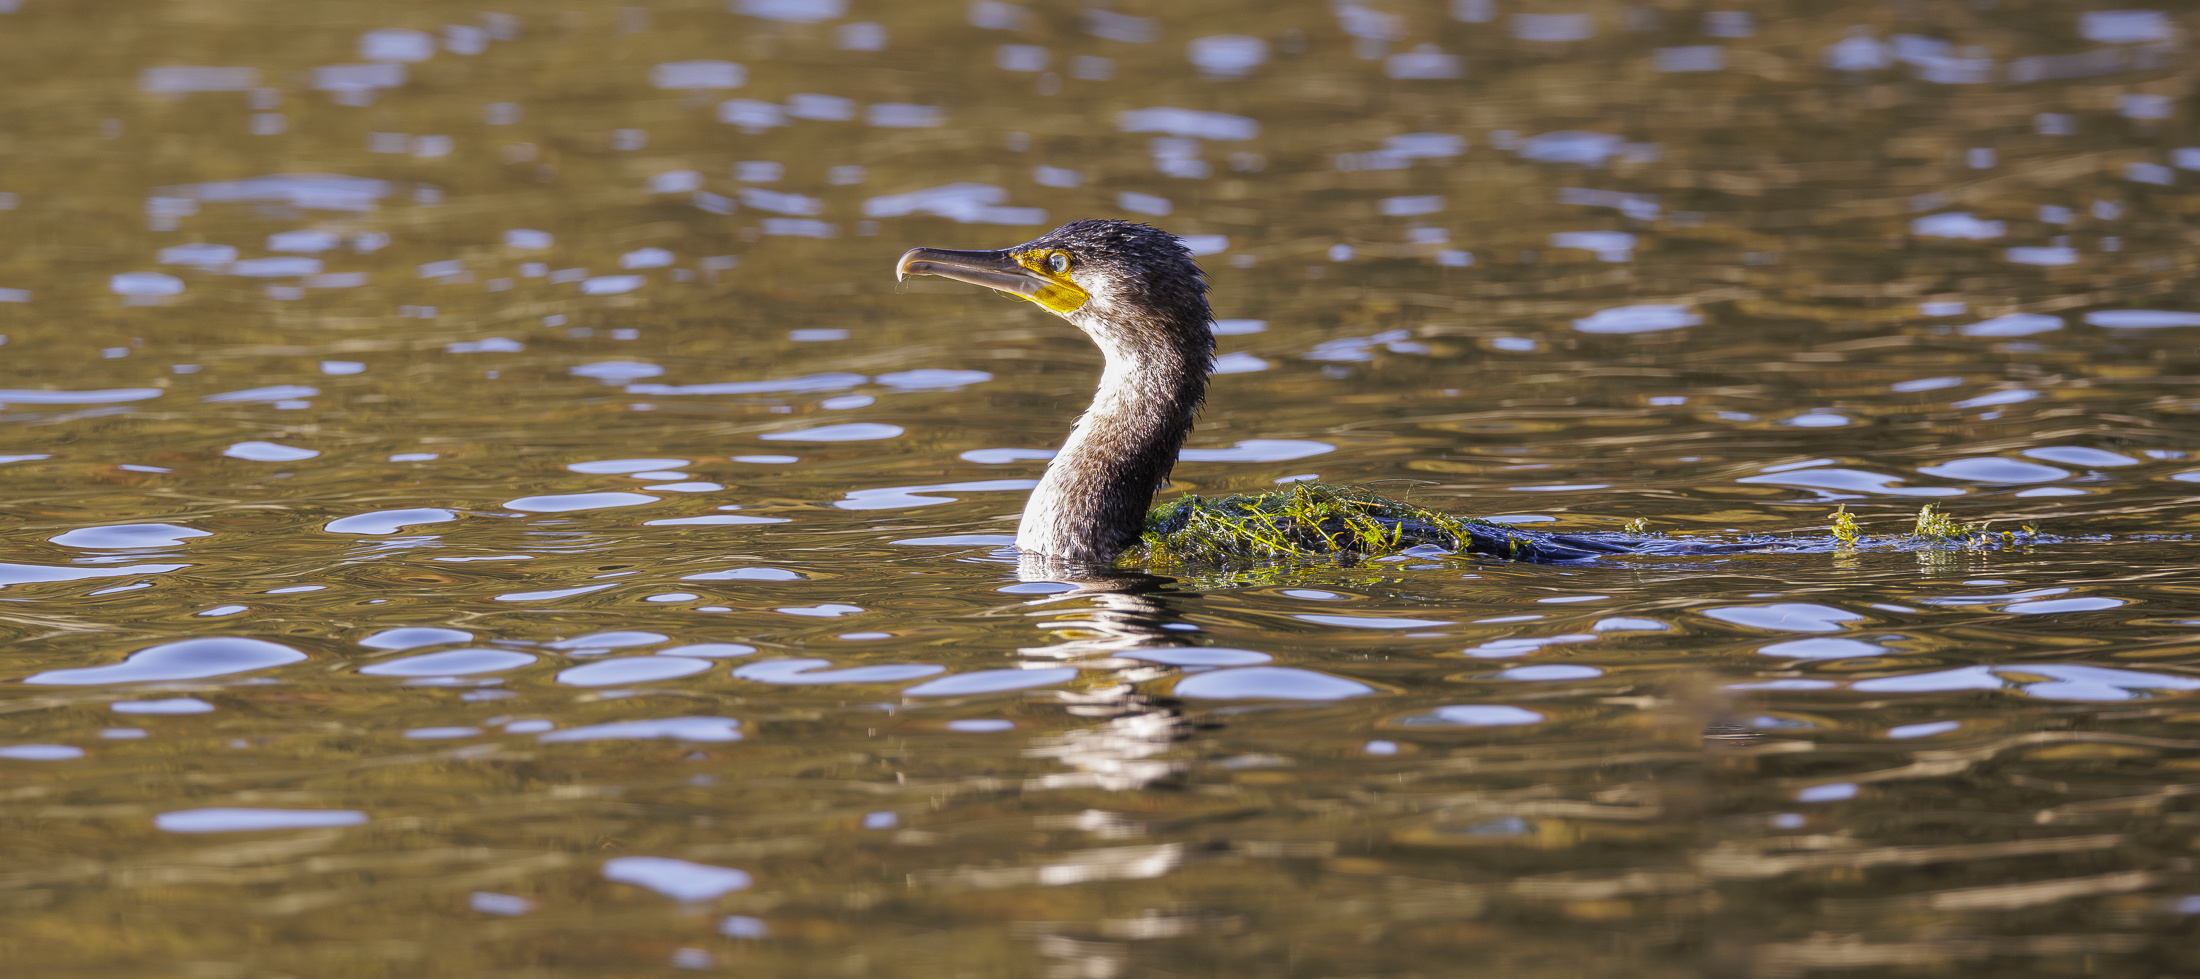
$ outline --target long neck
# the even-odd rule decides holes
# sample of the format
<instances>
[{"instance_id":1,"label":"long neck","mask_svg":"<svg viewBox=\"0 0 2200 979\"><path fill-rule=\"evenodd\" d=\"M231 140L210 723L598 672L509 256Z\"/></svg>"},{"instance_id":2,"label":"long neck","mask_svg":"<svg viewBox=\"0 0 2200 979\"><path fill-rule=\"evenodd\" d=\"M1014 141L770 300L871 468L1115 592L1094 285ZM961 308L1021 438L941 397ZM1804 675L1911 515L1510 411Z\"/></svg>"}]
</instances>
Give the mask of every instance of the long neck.
<instances>
[{"instance_id":1,"label":"long neck","mask_svg":"<svg viewBox=\"0 0 2200 979\"><path fill-rule=\"evenodd\" d=\"M1090 330L1107 357L1097 394L1027 502L1015 541L1020 550L1068 562L1108 562L1136 541L1153 497L1171 471L1205 393L1211 363L1212 339L1203 322L1169 342L1134 342L1105 327Z\"/></svg>"}]
</instances>

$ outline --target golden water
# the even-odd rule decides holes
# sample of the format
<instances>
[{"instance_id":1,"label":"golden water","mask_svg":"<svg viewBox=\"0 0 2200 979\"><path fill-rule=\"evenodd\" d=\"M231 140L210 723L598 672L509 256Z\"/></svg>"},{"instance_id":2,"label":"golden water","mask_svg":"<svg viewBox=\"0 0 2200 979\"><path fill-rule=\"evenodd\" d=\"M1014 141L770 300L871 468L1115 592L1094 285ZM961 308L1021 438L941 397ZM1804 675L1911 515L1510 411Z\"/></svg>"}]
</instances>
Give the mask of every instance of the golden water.
<instances>
[{"instance_id":1,"label":"golden water","mask_svg":"<svg viewBox=\"0 0 2200 979\"><path fill-rule=\"evenodd\" d=\"M1 946L15 974L49 976L1436 976L2193 975L2200 899L2200 581L2192 574L2200 466L2193 125L2190 17L2017 0L1534 6L1499 0L1007 6L782 0L522 5L23 0L0 18L0 330ZM1436 558L1229 573L1175 569L1070 587L1022 580L997 543L1097 376L1098 354L1038 308L890 271L908 246L1002 247L1081 217L1137 217L1198 241L1227 334L1225 359L1176 490L1244 491L1311 474L1538 528L1819 536L1841 502L1875 535L1904 530L1920 504L2056 538L2026 550L1885 549L1517 566Z\"/></svg>"}]
</instances>

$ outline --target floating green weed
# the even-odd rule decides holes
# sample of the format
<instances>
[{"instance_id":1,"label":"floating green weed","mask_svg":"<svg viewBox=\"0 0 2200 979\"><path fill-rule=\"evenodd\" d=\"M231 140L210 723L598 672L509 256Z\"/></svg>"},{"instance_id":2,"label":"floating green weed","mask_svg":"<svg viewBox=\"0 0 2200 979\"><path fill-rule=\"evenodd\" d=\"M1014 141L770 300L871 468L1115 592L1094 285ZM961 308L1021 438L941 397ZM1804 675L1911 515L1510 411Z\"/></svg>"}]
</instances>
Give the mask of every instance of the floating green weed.
<instances>
[{"instance_id":1,"label":"floating green weed","mask_svg":"<svg viewBox=\"0 0 2200 979\"><path fill-rule=\"evenodd\" d=\"M1964 541L1984 531L1987 522L1971 524L1958 521L1938 511L1933 504L1926 504L1919 511L1912 534L1916 537L1934 540Z\"/></svg>"},{"instance_id":2,"label":"floating green weed","mask_svg":"<svg viewBox=\"0 0 2200 979\"><path fill-rule=\"evenodd\" d=\"M1227 563L1236 561L1327 556L1376 556L1428 543L1454 551L1467 550L1467 525L1503 528L1489 521L1454 516L1359 489L1302 481L1286 489L1257 494L1216 497L1183 497L1149 511L1142 539L1145 561L1156 563Z\"/></svg>"},{"instance_id":3,"label":"floating green weed","mask_svg":"<svg viewBox=\"0 0 2200 979\"><path fill-rule=\"evenodd\" d=\"M1860 536L1858 524L1854 516L1847 511L1845 502L1831 516L1832 520L1830 530L1833 537L1843 547L1852 549L1857 546Z\"/></svg>"},{"instance_id":4,"label":"floating green weed","mask_svg":"<svg viewBox=\"0 0 2200 979\"><path fill-rule=\"evenodd\" d=\"M1563 560L1595 556L1577 547L1597 547L1583 538L1522 532L1493 521L1455 516L1352 487L1301 481L1288 488L1257 494L1180 498L1149 511L1139 547L1125 558L1140 564L1219 567L1314 558L1362 559L1387 555L1425 544L1462 556L1471 553L1512 559ZM1626 524L1621 533L1633 539L1615 550L1650 554L1706 554L1756 550L1874 549L1937 550L1953 545L1974 551L2030 545L2040 538L2036 526L2017 532L1987 532L1985 522L1966 523L1947 516L1929 504L1920 510L1911 533L1867 537L1845 504L1831 515L1830 538L1762 538L1752 542L1699 544L1653 532L1641 517Z\"/></svg>"},{"instance_id":5,"label":"floating green weed","mask_svg":"<svg viewBox=\"0 0 2200 979\"><path fill-rule=\"evenodd\" d=\"M1970 550L1983 550L2016 547L2036 542L2042 535L2036 523L2025 523L2020 530L1994 532L1987 529L1990 521L1967 522L1956 519L1942 512L1933 503L1920 507L1908 535L1890 535L1876 540L1883 544L1954 544ZM1832 516L1831 532L1835 540L1844 548L1853 549L1861 545L1874 543L1874 539L1863 535L1855 518L1843 505Z\"/></svg>"}]
</instances>

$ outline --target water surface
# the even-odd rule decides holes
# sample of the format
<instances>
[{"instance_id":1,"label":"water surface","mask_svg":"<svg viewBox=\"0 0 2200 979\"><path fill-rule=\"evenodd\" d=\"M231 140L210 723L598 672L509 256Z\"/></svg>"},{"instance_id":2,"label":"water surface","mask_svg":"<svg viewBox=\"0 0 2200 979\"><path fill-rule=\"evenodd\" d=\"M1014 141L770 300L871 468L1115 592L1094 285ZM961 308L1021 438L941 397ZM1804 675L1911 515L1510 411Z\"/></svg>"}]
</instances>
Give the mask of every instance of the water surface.
<instances>
[{"instance_id":1,"label":"water surface","mask_svg":"<svg viewBox=\"0 0 2200 979\"><path fill-rule=\"evenodd\" d=\"M638 5L67 3L0 4L0 153L0 501L2 946L23 971L56 976L1430 976L2189 975L2199 898L2200 606L2192 573L2200 484L2200 327L2188 217L2198 205L2188 13L2027 2L1524 6L1508 1L1069 6L769 0ZM1086 216L1145 219L1186 237L1210 275L1224 358L1172 493L1250 491L1317 476L1538 529L1819 536L1842 504L1873 534L1899 533L1928 501L1961 520L2040 525L2053 541L2020 550L1897 549L1504 565L1426 553L1352 566L1132 570L1105 582L1023 581L1003 549L1023 499L1097 378L1098 353L1042 310L939 279L893 280L906 247L1001 247Z\"/></svg>"}]
</instances>

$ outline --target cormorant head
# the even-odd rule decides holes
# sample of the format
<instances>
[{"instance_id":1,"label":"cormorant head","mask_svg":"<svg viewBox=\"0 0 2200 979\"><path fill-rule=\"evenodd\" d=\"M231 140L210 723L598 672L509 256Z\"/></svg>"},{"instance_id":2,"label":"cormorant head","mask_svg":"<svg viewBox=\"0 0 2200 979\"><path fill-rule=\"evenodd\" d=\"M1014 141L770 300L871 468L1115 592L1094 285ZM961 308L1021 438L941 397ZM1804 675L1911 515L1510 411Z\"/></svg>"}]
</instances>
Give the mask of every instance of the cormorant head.
<instances>
[{"instance_id":1,"label":"cormorant head","mask_svg":"<svg viewBox=\"0 0 2200 979\"><path fill-rule=\"evenodd\" d=\"M897 266L897 278L912 274L932 274L984 286L1037 304L1065 318L1102 342L1166 339L1178 343L1211 341L1205 279L1189 251L1176 236L1144 224L1111 219L1077 221L1060 227L1033 241L995 251L962 251L916 247L903 254Z\"/></svg>"}]
</instances>

